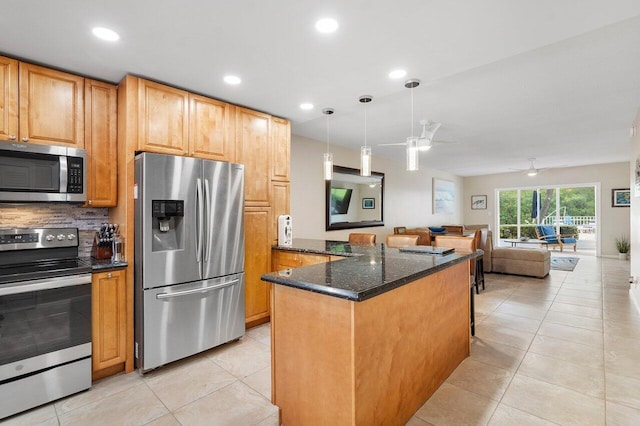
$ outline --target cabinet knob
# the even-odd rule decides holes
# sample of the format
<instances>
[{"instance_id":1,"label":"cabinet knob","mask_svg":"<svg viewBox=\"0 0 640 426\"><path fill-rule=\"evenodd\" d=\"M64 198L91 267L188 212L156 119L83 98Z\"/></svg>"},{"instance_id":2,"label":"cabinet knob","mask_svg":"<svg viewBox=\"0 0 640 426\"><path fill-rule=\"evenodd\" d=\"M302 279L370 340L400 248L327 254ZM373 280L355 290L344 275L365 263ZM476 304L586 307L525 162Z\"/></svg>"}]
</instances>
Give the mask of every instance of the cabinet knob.
<instances>
[{"instance_id":1,"label":"cabinet knob","mask_svg":"<svg viewBox=\"0 0 640 426\"><path fill-rule=\"evenodd\" d=\"M29 140L29 138L25 136L25 137L22 138L23 143L24 142L28 142Z\"/></svg>"},{"instance_id":2,"label":"cabinet knob","mask_svg":"<svg viewBox=\"0 0 640 426\"><path fill-rule=\"evenodd\" d=\"M107 274L107 278L112 278L112 273L110 272L108 273Z\"/></svg>"},{"instance_id":3,"label":"cabinet knob","mask_svg":"<svg viewBox=\"0 0 640 426\"><path fill-rule=\"evenodd\" d=\"M16 140L16 135L10 135L9 138L11 140Z\"/></svg>"},{"instance_id":4,"label":"cabinet knob","mask_svg":"<svg viewBox=\"0 0 640 426\"><path fill-rule=\"evenodd\" d=\"M88 204L91 205L92 205L92 200L88 200Z\"/></svg>"}]
</instances>

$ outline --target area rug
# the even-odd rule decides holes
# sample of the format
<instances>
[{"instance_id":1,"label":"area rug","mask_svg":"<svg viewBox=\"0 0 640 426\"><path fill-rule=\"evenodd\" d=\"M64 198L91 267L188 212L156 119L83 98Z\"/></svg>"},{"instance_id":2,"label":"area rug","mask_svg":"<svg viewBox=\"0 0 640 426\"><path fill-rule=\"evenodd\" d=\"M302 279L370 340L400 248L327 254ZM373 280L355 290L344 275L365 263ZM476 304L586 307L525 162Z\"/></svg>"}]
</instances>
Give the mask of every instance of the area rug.
<instances>
[{"instance_id":1,"label":"area rug","mask_svg":"<svg viewBox=\"0 0 640 426\"><path fill-rule=\"evenodd\" d=\"M557 270L568 271L573 271L579 261L579 257L552 257L550 265L551 265L551 269Z\"/></svg>"}]
</instances>

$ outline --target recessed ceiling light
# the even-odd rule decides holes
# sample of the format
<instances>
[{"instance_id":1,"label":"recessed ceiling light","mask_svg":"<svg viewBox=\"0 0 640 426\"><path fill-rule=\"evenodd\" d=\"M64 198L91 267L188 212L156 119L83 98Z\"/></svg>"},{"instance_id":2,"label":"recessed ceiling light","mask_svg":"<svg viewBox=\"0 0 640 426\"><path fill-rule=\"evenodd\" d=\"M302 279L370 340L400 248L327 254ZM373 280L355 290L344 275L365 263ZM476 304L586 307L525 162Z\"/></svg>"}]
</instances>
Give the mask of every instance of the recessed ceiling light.
<instances>
[{"instance_id":1,"label":"recessed ceiling light","mask_svg":"<svg viewBox=\"0 0 640 426\"><path fill-rule=\"evenodd\" d=\"M242 81L240 77L232 75L228 75L223 78L223 79L227 84L232 85L237 85L241 83Z\"/></svg>"},{"instance_id":2,"label":"recessed ceiling light","mask_svg":"<svg viewBox=\"0 0 640 426\"><path fill-rule=\"evenodd\" d=\"M107 28L101 27L96 27L92 29L92 33L97 37L103 40L108 41L115 41L119 40L120 36L114 31Z\"/></svg>"},{"instance_id":3,"label":"recessed ceiling light","mask_svg":"<svg viewBox=\"0 0 640 426\"><path fill-rule=\"evenodd\" d=\"M310 103L301 103L299 107L304 110L310 110L314 108L314 105Z\"/></svg>"},{"instance_id":4,"label":"recessed ceiling light","mask_svg":"<svg viewBox=\"0 0 640 426\"><path fill-rule=\"evenodd\" d=\"M322 18L317 21L315 25L316 30L321 33L332 33L336 31L338 27L338 23L335 19L331 18Z\"/></svg>"},{"instance_id":5,"label":"recessed ceiling light","mask_svg":"<svg viewBox=\"0 0 640 426\"><path fill-rule=\"evenodd\" d=\"M393 79L397 79L405 77L407 74L407 72L403 69L398 69L391 71L389 74L389 78Z\"/></svg>"}]
</instances>

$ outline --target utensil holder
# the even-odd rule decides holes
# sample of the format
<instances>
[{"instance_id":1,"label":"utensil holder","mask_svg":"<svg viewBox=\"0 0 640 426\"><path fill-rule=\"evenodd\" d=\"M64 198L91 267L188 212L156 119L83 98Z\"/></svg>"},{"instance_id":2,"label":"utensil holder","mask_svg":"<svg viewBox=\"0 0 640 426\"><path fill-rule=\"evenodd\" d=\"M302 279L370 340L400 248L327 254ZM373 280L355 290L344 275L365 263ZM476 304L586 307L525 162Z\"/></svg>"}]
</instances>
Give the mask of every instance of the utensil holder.
<instances>
[{"instance_id":1,"label":"utensil holder","mask_svg":"<svg viewBox=\"0 0 640 426\"><path fill-rule=\"evenodd\" d=\"M97 233L94 236L91 252L91 257L97 259L111 259L112 255L112 248L110 243L106 244L104 243L100 244Z\"/></svg>"}]
</instances>

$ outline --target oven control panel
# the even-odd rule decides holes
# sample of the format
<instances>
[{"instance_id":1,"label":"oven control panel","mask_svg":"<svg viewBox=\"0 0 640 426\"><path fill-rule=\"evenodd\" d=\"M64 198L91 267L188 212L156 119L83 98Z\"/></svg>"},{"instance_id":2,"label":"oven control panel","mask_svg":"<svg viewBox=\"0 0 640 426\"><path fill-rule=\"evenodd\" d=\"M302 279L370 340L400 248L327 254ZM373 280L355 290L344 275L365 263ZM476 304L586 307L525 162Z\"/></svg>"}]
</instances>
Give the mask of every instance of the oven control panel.
<instances>
[{"instance_id":1,"label":"oven control panel","mask_svg":"<svg viewBox=\"0 0 640 426\"><path fill-rule=\"evenodd\" d=\"M0 229L0 251L46 248L71 247L78 245L78 228L38 228L32 229L14 228L12 229Z\"/></svg>"}]
</instances>

